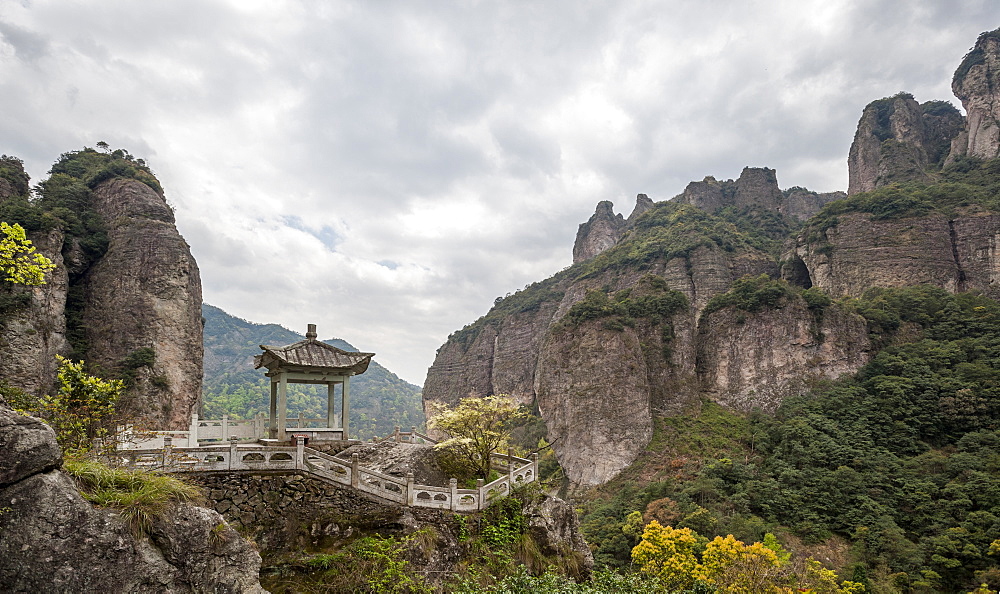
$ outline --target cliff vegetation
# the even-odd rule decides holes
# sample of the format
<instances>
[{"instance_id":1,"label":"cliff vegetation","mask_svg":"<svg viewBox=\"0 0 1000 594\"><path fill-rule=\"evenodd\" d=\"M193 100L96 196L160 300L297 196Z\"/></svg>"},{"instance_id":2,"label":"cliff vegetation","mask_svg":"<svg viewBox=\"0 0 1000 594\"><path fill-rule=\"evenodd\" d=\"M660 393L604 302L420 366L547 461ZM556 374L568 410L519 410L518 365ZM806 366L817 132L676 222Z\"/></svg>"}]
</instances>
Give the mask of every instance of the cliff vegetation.
<instances>
[{"instance_id":1,"label":"cliff vegetation","mask_svg":"<svg viewBox=\"0 0 1000 594\"><path fill-rule=\"evenodd\" d=\"M862 583L872 591L963 591L1000 579L1000 565L993 553L1000 531L1000 480L997 467L1000 348L1000 302L972 293L952 294L936 287L873 290L860 298L840 302L866 318L873 339L884 348L853 377L818 385L802 396L785 400L774 415L753 414L745 418L707 402L698 418L660 421L648 448L632 468L604 487L587 506L582 525L598 565L627 567L637 539L621 531L630 512L640 511L645 519L692 529L707 537L730 535L751 543L774 531L796 556L825 554L842 578Z\"/></svg>"}]
</instances>

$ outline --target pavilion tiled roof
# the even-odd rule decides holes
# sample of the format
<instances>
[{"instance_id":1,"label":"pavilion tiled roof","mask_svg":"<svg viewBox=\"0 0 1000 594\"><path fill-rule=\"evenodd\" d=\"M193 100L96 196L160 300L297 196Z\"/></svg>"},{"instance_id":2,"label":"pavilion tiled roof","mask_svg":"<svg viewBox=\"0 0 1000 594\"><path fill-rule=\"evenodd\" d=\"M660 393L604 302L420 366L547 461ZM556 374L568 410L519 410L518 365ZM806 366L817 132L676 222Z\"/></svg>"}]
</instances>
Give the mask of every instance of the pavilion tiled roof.
<instances>
[{"instance_id":1,"label":"pavilion tiled roof","mask_svg":"<svg viewBox=\"0 0 1000 594\"><path fill-rule=\"evenodd\" d=\"M286 346L276 346L260 345L263 353L254 357L255 370L265 366L270 370L280 367L295 367L341 374L361 375L366 371L375 353L353 352L343 350L315 339L315 330L311 327L306 339Z\"/></svg>"}]
</instances>

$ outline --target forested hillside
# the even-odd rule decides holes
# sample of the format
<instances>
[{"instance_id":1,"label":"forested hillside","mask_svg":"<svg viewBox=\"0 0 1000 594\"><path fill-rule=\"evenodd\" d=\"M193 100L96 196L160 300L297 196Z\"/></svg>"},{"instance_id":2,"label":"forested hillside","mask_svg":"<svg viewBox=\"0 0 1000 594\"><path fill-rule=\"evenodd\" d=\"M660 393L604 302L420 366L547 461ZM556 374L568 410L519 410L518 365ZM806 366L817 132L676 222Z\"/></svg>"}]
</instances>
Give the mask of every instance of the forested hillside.
<instances>
[{"instance_id":1,"label":"forested hillside","mask_svg":"<svg viewBox=\"0 0 1000 594\"><path fill-rule=\"evenodd\" d=\"M281 346L302 340L303 336L275 324L256 324L230 315L218 308L205 304L202 309L204 319L205 371L201 417L220 418L224 413L234 418L246 419L268 411L269 385L263 370L253 370L252 358L261 352L259 345ZM366 373L351 379L351 416L352 438L366 439L391 433L394 427L423 426L424 420L420 402L420 390L373 361ZM326 417L326 387L289 385L288 416ZM324 341L344 350L358 351L354 346L341 339L330 339Z\"/></svg>"},{"instance_id":2,"label":"forested hillside","mask_svg":"<svg viewBox=\"0 0 1000 594\"><path fill-rule=\"evenodd\" d=\"M729 534L747 542L760 541L767 532L777 533L797 554L827 555L826 562L841 571L841 577L861 582L876 591L957 591L1000 578L1000 429L1000 302L973 293L951 294L939 288L923 287L871 291L861 298L841 301L867 319L873 342L885 347L853 377L817 385L808 394L785 401L774 415L738 415L706 401L698 417L660 419L647 451L620 477L600 489L586 509L584 528L599 563L626 567L637 538L622 531L630 512L641 512L645 520L692 529L706 537ZM744 293L742 303L759 303L782 290L792 299L795 291L778 280L753 298ZM764 307L773 309L785 306L779 298Z\"/></svg>"}]
</instances>

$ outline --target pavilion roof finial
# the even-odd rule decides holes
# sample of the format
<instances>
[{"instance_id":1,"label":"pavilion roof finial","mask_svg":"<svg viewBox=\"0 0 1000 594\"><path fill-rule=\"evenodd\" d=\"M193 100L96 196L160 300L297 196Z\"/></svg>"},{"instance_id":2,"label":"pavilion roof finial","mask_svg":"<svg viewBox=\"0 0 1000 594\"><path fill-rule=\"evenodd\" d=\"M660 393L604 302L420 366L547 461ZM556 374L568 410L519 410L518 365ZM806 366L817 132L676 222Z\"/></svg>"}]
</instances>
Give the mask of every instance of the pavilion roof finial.
<instances>
[{"instance_id":1,"label":"pavilion roof finial","mask_svg":"<svg viewBox=\"0 0 1000 594\"><path fill-rule=\"evenodd\" d=\"M309 340L317 340L316 324L308 324L307 328L306 339Z\"/></svg>"}]
</instances>

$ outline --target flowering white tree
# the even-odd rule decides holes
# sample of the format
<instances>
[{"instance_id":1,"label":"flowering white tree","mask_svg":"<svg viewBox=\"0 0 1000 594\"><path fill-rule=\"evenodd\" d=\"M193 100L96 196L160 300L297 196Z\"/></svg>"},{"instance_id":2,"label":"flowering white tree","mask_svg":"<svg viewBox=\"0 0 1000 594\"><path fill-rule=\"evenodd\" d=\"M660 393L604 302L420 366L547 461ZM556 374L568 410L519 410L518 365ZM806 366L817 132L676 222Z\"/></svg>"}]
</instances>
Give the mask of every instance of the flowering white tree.
<instances>
[{"instance_id":1,"label":"flowering white tree","mask_svg":"<svg viewBox=\"0 0 1000 594\"><path fill-rule=\"evenodd\" d=\"M434 414L427 424L432 428L446 433L449 437L434 447L449 450L472 467L478 477L488 480L490 472L490 454L495 451L502 451L509 446L510 431L514 423L527 417L527 413L507 395L493 395L484 397L468 397L463 399L453 408L437 402L432 405Z\"/></svg>"}]
</instances>

